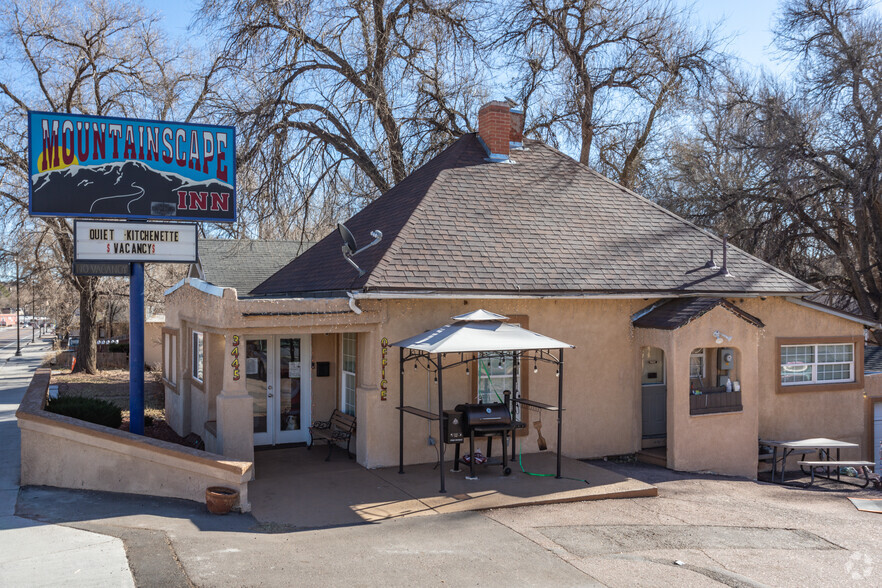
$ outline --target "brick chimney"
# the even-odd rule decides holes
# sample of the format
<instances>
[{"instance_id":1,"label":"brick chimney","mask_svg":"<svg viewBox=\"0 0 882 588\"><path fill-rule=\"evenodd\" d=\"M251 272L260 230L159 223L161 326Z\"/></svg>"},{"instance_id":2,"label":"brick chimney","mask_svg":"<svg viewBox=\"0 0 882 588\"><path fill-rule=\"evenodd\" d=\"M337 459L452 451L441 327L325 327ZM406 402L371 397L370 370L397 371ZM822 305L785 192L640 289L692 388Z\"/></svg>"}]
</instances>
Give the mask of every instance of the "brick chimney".
<instances>
[{"instance_id":1,"label":"brick chimney","mask_svg":"<svg viewBox=\"0 0 882 588\"><path fill-rule=\"evenodd\" d=\"M521 148L523 138L524 114L522 110L512 109L508 101L491 101L480 108L478 115L478 133L490 153L490 160L503 161L508 159L511 147Z\"/></svg>"}]
</instances>

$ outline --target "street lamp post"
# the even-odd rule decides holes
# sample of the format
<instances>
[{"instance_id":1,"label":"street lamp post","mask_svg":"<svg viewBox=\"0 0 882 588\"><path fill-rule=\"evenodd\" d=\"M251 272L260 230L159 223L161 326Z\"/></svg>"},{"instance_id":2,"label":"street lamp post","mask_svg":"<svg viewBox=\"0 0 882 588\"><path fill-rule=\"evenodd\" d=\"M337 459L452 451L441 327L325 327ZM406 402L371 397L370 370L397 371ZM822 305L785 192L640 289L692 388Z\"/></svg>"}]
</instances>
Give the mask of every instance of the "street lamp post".
<instances>
[{"instance_id":1,"label":"street lamp post","mask_svg":"<svg viewBox=\"0 0 882 588\"><path fill-rule=\"evenodd\" d=\"M31 278L32 296L32 313L31 317L32 325L32 343L36 342L35 341L36 328L35 305L35 285L33 273Z\"/></svg>"},{"instance_id":2,"label":"street lamp post","mask_svg":"<svg viewBox=\"0 0 882 588\"><path fill-rule=\"evenodd\" d=\"M17 348L14 356L21 356L20 333L20 317L19 278L19 262L18 255L14 254L16 273L16 319L17 341Z\"/></svg>"}]
</instances>

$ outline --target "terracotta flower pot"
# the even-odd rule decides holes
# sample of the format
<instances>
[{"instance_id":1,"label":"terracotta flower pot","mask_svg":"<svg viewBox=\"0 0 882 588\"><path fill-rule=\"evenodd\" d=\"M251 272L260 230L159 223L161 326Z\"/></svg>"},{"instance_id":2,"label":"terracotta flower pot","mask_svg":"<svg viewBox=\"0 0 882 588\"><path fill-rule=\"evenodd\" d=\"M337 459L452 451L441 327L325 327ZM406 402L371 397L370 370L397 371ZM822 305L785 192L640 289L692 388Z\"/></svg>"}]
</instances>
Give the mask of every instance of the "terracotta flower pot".
<instances>
[{"instance_id":1,"label":"terracotta flower pot","mask_svg":"<svg viewBox=\"0 0 882 588\"><path fill-rule=\"evenodd\" d=\"M231 488L215 486L206 489L206 504L208 511L214 514L228 514L239 498L239 492Z\"/></svg>"}]
</instances>

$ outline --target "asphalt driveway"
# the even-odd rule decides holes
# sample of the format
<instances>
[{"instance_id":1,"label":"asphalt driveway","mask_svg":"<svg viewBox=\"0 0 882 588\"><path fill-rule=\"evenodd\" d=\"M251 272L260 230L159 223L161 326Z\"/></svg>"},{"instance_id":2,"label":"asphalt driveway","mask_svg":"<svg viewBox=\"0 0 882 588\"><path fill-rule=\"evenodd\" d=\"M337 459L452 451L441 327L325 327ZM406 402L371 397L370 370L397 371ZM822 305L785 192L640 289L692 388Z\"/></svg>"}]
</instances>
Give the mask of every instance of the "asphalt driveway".
<instances>
[{"instance_id":1,"label":"asphalt driveway","mask_svg":"<svg viewBox=\"0 0 882 588\"><path fill-rule=\"evenodd\" d=\"M135 581L137 585L256 586L432 586L462 586L516 584L522 586L838 586L856 581L875 586L882 575L882 515L857 511L845 496L882 497L873 490L854 491L806 490L731 478L677 474L654 466L594 463L659 486L659 497L571 503L430 516L305 531L245 515L212 516L191 502L42 488L24 488L19 496L17 515L119 537L125 545Z\"/></svg>"}]
</instances>

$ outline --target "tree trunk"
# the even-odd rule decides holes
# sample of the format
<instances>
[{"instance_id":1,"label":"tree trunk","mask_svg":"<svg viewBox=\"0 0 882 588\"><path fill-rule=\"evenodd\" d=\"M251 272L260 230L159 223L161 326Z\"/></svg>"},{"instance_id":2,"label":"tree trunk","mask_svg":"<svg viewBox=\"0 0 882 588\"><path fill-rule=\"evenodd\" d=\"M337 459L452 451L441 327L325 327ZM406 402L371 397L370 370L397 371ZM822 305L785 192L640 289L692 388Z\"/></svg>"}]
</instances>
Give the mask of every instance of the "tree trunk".
<instances>
[{"instance_id":1,"label":"tree trunk","mask_svg":"<svg viewBox=\"0 0 882 588\"><path fill-rule=\"evenodd\" d=\"M77 350L75 372L85 372L91 374L97 373L97 350L96 346L97 338L96 306L97 300L97 284L98 278L82 276L77 279L80 293L80 341Z\"/></svg>"},{"instance_id":2,"label":"tree trunk","mask_svg":"<svg viewBox=\"0 0 882 588\"><path fill-rule=\"evenodd\" d=\"M579 162L585 165L590 165L590 155L595 129L593 115L593 103L594 95L593 91L588 91L586 82L585 87L585 93L579 113L580 123L581 144Z\"/></svg>"}]
</instances>

